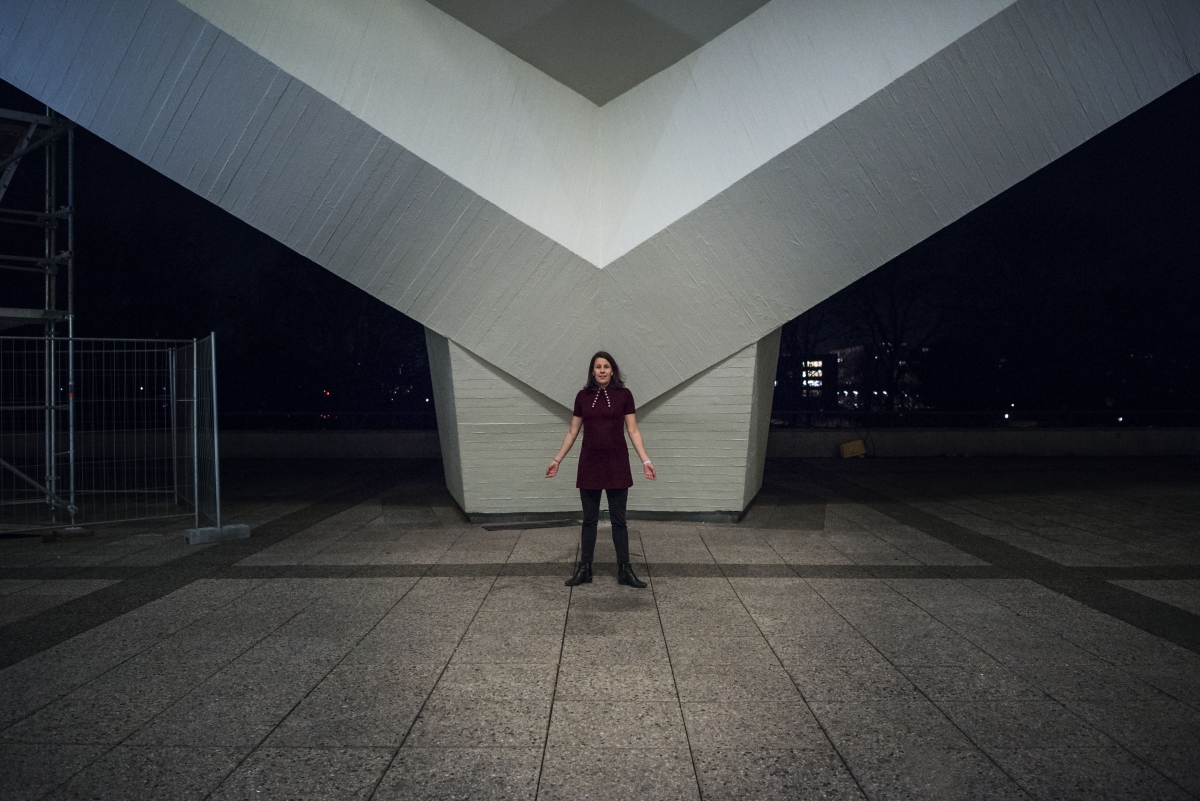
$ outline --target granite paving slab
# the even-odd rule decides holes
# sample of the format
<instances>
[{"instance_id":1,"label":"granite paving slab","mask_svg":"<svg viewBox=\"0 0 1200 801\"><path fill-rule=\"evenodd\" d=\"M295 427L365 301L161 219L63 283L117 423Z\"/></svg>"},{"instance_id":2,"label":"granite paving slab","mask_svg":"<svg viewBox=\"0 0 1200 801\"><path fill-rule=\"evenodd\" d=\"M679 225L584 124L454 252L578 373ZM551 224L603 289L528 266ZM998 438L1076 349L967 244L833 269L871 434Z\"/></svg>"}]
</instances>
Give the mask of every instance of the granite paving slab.
<instances>
[{"instance_id":1,"label":"granite paving slab","mask_svg":"<svg viewBox=\"0 0 1200 801\"><path fill-rule=\"evenodd\" d=\"M1033 748L1059 747L1064 748L1103 747L1112 744L1111 740L1100 731L1052 699L1015 701L940 701L939 706L962 731L983 749L1028 747Z\"/></svg>"},{"instance_id":2,"label":"granite paving slab","mask_svg":"<svg viewBox=\"0 0 1200 801\"><path fill-rule=\"evenodd\" d=\"M847 757L893 752L902 749L946 750L951 749L978 750L975 746L939 708L925 699L890 699L881 701L809 702L809 706L840 753Z\"/></svg>"},{"instance_id":3,"label":"granite paving slab","mask_svg":"<svg viewBox=\"0 0 1200 801\"><path fill-rule=\"evenodd\" d=\"M624 701L608 700L598 703L592 700L580 701L556 699L550 723L548 747L612 749L658 749L687 748L687 742L678 701Z\"/></svg>"},{"instance_id":4,"label":"granite paving slab","mask_svg":"<svg viewBox=\"0 0 1200 801\"><path fill-rule=\"evenodd\" d=\"M670 665L665 662L656 662L648 664L598 664L586 662L563 663L559 669L554 692L555 699L598 702L605 701L647 702L677 700L678 696Z\"/></svg>"},{"instance_id":5,"label":"granite paving slab","mask_svg":"<svg viewBox=\"0 0 1200 801\"><path fill-rule=\"evenodd\" d=\"M580 663L607 665L634 664L668 664L666 644L661 632L646 631L628 634L606 635L572 635L564 637L561 655L561 664Z\"/></svg>"},{"instance_id":6,"label":"granite paving slab","mask_svg":"<svg viewBox=\"0 0 1200 801\"><path fill-rule=\"evenodd\" d=\"M860 661L855 663L836 665L807 663L803 664L789 664L787 671L806 701L868 701L898 698L915 699L921 695L918 689L900 669L886 662Z\"/></svg>"},{"instance_id":7,"label":"granite paving slab","mask_svg":"<svg viewBox=\"0 0 1200 801\"><path fill-rule=\"evenodd\" d=\"M24 801L41 798L74 775L108 751L109 746L91 745L61 745L0 743L0 797L14 801Z\"/></svg>"},{"instance_id":8,"label":"granite paving slab","mask_svg":"<svg viewBox=\"0 0 1200 801\"><path fill-rule=\"evenodd\" d=\"M475 698L483 700L508 699L535 701L549 701L555 694L556 664L512 664L451 662L441 674L431 700L443 698Z\"/></svg>"},{"instance_id":9,"label":"granite paving slab","mask_svg":"<svg viewBox=\"0 0 1200 801\"><path fill-rule=\"evenodd\" d=\"M403 625L385 628L380 627L355 644L345 656L345 661L355 663L400 661L407 663L446 662L453 654L464 632L459 629L442 629L405 631Z\"/></svg>"},{"instance_id":10,"label":"granite paving slab","mask_svg":"<svg viewBox=\"0 0 1200 801\"><path fill-rule=\"evenodd\" d=\"M162 712L127 740L128 744L149 745L180 745L237 747L257 745L307 694L329 671L330 665L323 663L253 663L230 665Z\"/></svg>"},{"instance_id":11,"label":"granite paving slab","mask_svg":"<svg viewBox=\"0 0 1200 801\"><path fill-rule=\"evenodd\" d=\"M1122 586L1149 597L1157 599L1193 613L1200 615L1200 580L1128 580L1115 582Z\"/></svg>"},{"instance_id":12,"label":"granite paving slab","mask_svg":"<svg viewBox=\"0 0 1200 801\"><path fill-rule=\"evenodd\" d=\"M1020 666L1015 670L1027 681L1058 701L1075 700L1114 700L1153 699L1161 696L1161 692L1124 668L1105 663L1070 664L1035 662Z\"/></svg>"},{"instance_id":13,"label":"granite paving slab","mask_svg":"<svg viewBox=\"0 0 1200 801\"><path fill-rule=\"evenodd\" d=\"M0 737L7 741L30 743L80 744L103 744L114 745L124 740L177 700L187 690L167 691L153 691L132 682L119 686L109 684L102 686L86 685L51 703L4 731ZM202 674L194 679L197 684L205 679Z\"/></svg>"},{"instance_id":14,"label":"granite paving slab","mask_svg":"<svg viewBox=\"0 0 1200 801\"><path fill-rule=\"evenodd\" d=\"M900 668L906 677L924 694L933 701L1010 700L1038 700L1045 697L1045 693L1035 685L1008 668L996 662L988 663L984 662L967 665L907 666Z\"/></svg>"},{"instance_id":15,"label":"granite paving slab","mask_svg":"<svg viewBox=\"0 0 1200 801\"><path fill-rule=\"evenodd\" d=\"M271 734L266 744L276 747L399 747L438 678L442 666L438 664L405 664L369 663L340 665L332 671L296 706Z\"/></svg>"},{"instance_id":16,"label":"granite paving slab","mask_svg":"<svg viewBox=\"0 0 1200 801\"><path fill-rule=\"evenodd\" d=\"M767 640L756 632L748 636L725 636L721 634L682 634L668 629L666 637L672 663L676 665L741 665L774 664L778 661Z\"/></svg>"},{"instance_id":17,"label":"granite paving slab","mask_svg":"<svg viewBox=\"0 0 1200 801\"><path fill-rule=\"evenodd\" d=\"M683 702L682 707L689 743L693 749L734 750L754 748L771 749L827 749L830 745L828 738L807 706L799 697L762 702Z\"/></svg>"},{"instance_id":18,"label":"granite paving slab","mask_svg":"<svg viewBox=\"0 0 1200 801\"><path fill-rule=\"evenodd\" d=\"M563 643L561 634L533 634L517 632L474 634L474 623L459 644L452 659L452 663L503 664L554 664L558 662Z\"/></svg>"},{"instance_id":19,"label":"granite paving slab","mask_svg":"<svg viewBox=\"0 0 1200 801\"><path fill-rule=\"evenodd\" d=\"M915 746L883 746L876 750L857 751L847 755L847 765L864 792L870 799L899 799L915 801L1027 801L1028 796L1023 789L982 753L973 749Z\"/></svg>"},{"instance_id":20,"label":"granite paving slab","mask_svg":"<svg viewBox=\"0 0 1200 801\"><path fill-rule=\"evenodd\" d=\"M663 801L700 801L699 789L691 757L687 749L649 749L547 748L538 789L538 799L546 801L608 801L619 798L651 798Z\"/></svg>"},{"instance_id":21,"label":"granite paving slab","mask_svg":"<svg viewBox=\"0 0 1200 801\"><path fill-rule=\"evenodd\" d=\"M783 634L768 635L768 641L772 649L784 666L815 664L828 665L851 664L863 661L881 663L886 661L882 654L868 641L851 628L842 633L836 634L799 635Z\"/></svg>"},{"instance_id":22,"label":"granite paving slab","mask_svg":"<svg viewBox=\"0 0 1200 801\"><path fill-rule=\"evenodd\" d=\"M531 700L521 699L487 700L468 697L447 697L429 701L421 711L404 745L414 747L449 748L465 747L540 748L544 744L550 716L550 700Z\"/></svg>"},{"instance_id":23,"label":"granite paving slab","mask_svg":"<svg viewBox=\"0 0 1200 801\"><path fill-rule=\"evenodd\" d=\"M119 801L136 798L167 798L185 801L205 799L235 769L248 753L247 748L214 748L134 746L118 746L102 756L49 796L53 801Z\"/></svg>"},{"instance_id":24,"label":"granite paving slab","mask_svg":"<svg viewBox=\"0 0 1200 801\"><path fill-rule=\"evenodd\" d=\"M395 753L388 748L285 748L259 747L208 796L215 801L230 801L254 798L314 798L369 799Z\"/></svg>"},{"instance_id":25,"label":"granite paving slab","mask_svg":"<svg viewBox=\"0 0 1200 801\"><path fill-rule=\"evenodd\" d=\"M780 801L849 801L866 798L855 779L832 747L792 749L734 747L727 749L711 749L696 746L694 752L694 763L703 798L707 801L745 800Z\"/></svg>"},{"instance_id":26,"label":"granite paving slab","mask_svg":"<svg viewBox=\"0 0 1200 801\"><path fill-rule=\"evenodd\" d=\"M568 636L583 635L591 636L648 633L652 635L661 634L662 624L656 608L629 612L611 612L591 611L573 604L564 630Z\"/></svg>"},{"instance_id":27,"label":"granite paving slab","mask_svg":"<svg viewBox=\"0 0 1200 801\"><path fill-rule=\"evenodd\" d=\"M673 667L680 700L685 703L696 701L743 701L786 700L800 697L798 692L786 671L777 662L757 665L736 664L732 665L679 665Z\"/></svg>"},{"instance_id":28,"label":"granite paving slab","mask_svg":"<svg viewBox=\"0 0 1200 801\"><path fill-rule=\"evenodd\" d=\"M378 801L517 801L535 797L543 756L543 748L416 748L406 746L399 751L372 797Z\"/></svg>"},{"instance_id":29,"label":"granite paving slab","mask_svg":"<svg viewBox=\"0 0 1200 801\"><path fill-rule=\"evenodd\" d=\"M1086 748L1025 748L989 750L989 756L1033 798L1039 801L1092 801L1099 798L1134 799L1149 801L1182 801L1193 796L1128 751L1116 746Z\"/></svg>"}]
</instances>

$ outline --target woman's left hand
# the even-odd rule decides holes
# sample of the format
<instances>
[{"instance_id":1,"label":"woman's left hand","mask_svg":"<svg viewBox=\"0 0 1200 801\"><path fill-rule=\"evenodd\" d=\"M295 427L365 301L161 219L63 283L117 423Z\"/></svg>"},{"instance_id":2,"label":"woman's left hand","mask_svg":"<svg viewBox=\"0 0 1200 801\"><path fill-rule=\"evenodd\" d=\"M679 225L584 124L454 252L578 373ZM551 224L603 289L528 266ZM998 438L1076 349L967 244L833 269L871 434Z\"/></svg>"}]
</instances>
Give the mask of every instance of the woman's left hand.
<instances>
[{"instance_id":1,"label":"woman's left hand","mask_svg":"<svg viewBox=\"0 0 1200 801\"><path fill-rule=\"evenodd\" d=\"M656 472L654 466L650 463L643 464L644 473L647 479L652 481L656 479Z\"/></svg>"}]
</instances>

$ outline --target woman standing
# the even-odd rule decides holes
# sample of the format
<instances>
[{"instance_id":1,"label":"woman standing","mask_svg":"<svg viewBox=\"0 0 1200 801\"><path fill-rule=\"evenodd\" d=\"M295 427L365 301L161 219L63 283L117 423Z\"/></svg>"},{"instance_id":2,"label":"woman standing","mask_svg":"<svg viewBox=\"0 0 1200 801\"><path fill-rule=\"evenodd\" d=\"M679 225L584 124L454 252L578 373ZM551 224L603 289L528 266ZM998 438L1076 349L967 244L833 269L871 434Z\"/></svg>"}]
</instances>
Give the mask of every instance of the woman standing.
<instances>
[{"instance_id":1,"label":"woman standing","mask_svg":"<svg viewBox=\"0 0 1200 801\"><path fill-rule=\"evenodd\" d=\"M596 541L601 492L607 493L614 545L618 556L618 584L641 588L648 586L632 572L629 552L626 513L628 490L633 484L625 438L626 430L641 460L646 479L656 480L655 470L646 452L636 423L634 399L631 392L625 388L617 363L607 352L601 351L592 356L586 386L577 394L571 424L560 449L545 472L548 479L555 476L561 461L570 450L581 428L585 434L580 457L577 481L583 508L581 555L574 575L565 582L568 587L592 582L592 563Z\"/></svg>"}]
</instances>

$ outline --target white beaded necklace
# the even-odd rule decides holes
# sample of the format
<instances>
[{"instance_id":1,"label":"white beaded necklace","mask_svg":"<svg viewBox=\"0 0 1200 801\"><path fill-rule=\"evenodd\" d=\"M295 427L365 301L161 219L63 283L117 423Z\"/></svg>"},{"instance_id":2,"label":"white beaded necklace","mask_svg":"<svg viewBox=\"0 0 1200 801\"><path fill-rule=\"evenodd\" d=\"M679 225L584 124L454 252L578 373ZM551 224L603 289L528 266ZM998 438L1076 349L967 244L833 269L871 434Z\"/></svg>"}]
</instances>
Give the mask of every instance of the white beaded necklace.
<instances>
[{"instance_id":1,"label":"white beaded necklace","mask_svg":"<svg viewBox=\"0 0 1200 801\"><path fill-rule=\"evenodd\" d=\"M608 408L611 408L611 402L609 396L607 392L607 388L603 388L598 392L596 393L590 408L594 408L599 397L601 392L603 392Z\"/></svg>"}]
</instances>

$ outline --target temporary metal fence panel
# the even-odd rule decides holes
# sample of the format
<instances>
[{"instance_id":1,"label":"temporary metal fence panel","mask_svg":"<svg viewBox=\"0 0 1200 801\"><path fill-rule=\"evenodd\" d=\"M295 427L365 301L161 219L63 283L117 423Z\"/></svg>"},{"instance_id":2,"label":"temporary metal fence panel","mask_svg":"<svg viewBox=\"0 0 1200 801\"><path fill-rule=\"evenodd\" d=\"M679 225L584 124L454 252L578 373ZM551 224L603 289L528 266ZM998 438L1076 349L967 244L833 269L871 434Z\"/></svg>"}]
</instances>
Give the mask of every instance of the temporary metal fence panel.
<instances>
[{"instance_id":1,"label":"temporary metal fence panel","mask_svg":"<svg viewBox=\"0 0 1200 801\"><path fill-rule=\"evenodd\" d=\"M192 373L194 405L193 448L195 455L195 491L196 527L209 526L221 527L219 460L216 389L216 371L214 337L211 336L194 344L194 357L196 368Z\"/></svg>"},{"instance_id":2,"label":"temporary metal fence panel","mask_svg":"<svg viewBox=\"0 0 1200 801\"><path fill-rule=\"evenodd\" d=\"M132 521L192 517L196 526L220 525L214 344L213 336L193 341L31 337L0 337L0 531L18 531Z\"/></svg>"}]
</instances>

